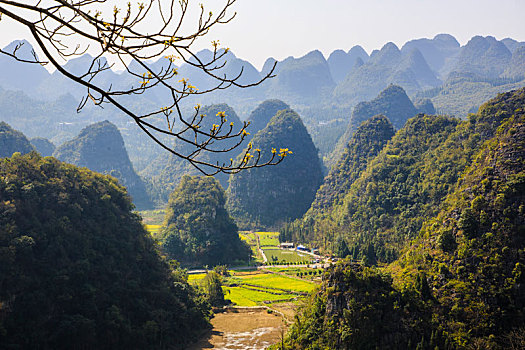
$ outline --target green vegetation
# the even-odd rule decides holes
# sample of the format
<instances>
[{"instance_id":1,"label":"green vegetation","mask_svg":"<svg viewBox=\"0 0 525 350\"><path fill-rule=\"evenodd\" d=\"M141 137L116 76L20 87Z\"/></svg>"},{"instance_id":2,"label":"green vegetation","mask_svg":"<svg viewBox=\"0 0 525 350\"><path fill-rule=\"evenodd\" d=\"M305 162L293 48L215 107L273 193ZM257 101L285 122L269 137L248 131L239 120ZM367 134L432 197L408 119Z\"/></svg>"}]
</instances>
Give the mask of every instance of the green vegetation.
<instances>
[{"instance_id":1,"label":"green vegetation","mask_svg":"<svg viewBox=\"0 0 525 350\"><path fill-rule=\"evenodd\" d=\"M320 235L324 235L322 244L325 248L332 241L328 242L326 232L333 226L331 214L335 207L341 205L344 197L350 189L352 185L365 169L369 161L375 158L384 147L394 134L393 127L385 116L375 116L362 123L362 124L353 135L338 163L334 165L316 195L315 199L307 213L300 219L287 225L281 229L281 241L311 242L320 240Z\"/></svg>"},{"instance_id":2,"label":"green vegetation","mask_svg":"<svg viewBox=\"0 0 525 350\"><path fill-rule=\"evenodd\" d=\"M225 298L238 306L252 306L270 304L270 302L284 301L288 301L296 299L298 295L263 288L259 289L255 289L254 287L224 287Z\"/></svg>"},{"instance_id":3,"label":"green vegetation","mask_svg":"<svg viewBox=\"0 0 525 350\"><path fill-rule=\"evenodd\" d=\"M288 276L282 275L286 269L281 269L277 272L282 274L271 273L259 271L248 272L244 271L235 273L230 277L222 277L222 288L225 299L230 301L237 306L246 306L269 305L277 302L302 300L305 294L314 290L316 285L306 279L311 276L314 277L314 270L302 268L296 268L289 271ZM205 285L205 279L207 274L202 273L200 274L190 274L188 280L193 284L201 287ZM299 279L297 276L298 271L305 275L305 279ZM317 276L320 270L315 270ZM312 271L311 275L308 273Z\"/></svg>"},{"instance_id":4,"label":"green vegetation","mask_svg":"<svg viewBox=\"0 0 525 350\"><path fill-rule=\"evenodd\" d=\"M230 279L230 283L248 284L267 288L271 288L295 292L310 292L315 288L315 284L299 279L276 274L264 273L259 273L257 274L249 274L236 276Z\"/></svg>"},{"instance_id":5,"label":"green vegetation","mask_svg":"<svg viewBox=\"0 0 525 350\"><path fill-rule=\"evenodd\" d=\"M280 100L274 99L265 101L258 105L256 109L251 112L247 122L251 122L247 130L251 133L252 137L267 126L273 116L274 116L281 110L289 109L290 107L285 103Z\"/></svg>"},{"instance_id":6,"label":"green vegetation","mask_svg":"<svg viewBox=\"0 0 525 350\"><path fill-rule=\"evenodd\" d=\"M170 197L166 211L166 216L160 236L164 250L170 257L179 261L185 266L196 266L230 264L241 261L249 261L250 251L247 245L240 240L237 227L225 209L225 194L218 181L211 177L197 177L184 176L180 183Z\"/></svg>"},{"instance_id":7,"label":"green vegetation","mask_svg":"<svg viewBox=\"0 0 525 350\"><path fill-rule=\"evenodd\" d=\"M224 293L222 287L222 278L218 273L214 271L209 271L204 277L201 283L204 289L208 303L213 306L217 307L225 305Z\"/></svg>"},{"instance_id":8,"label":"green vegetation","mask_svg":"<svg viewBox=\"0 0 525 350\"><path fill-rule=\"evenodd\" d=\"M365 168L369 160L375 157L379 153L394 134L393 126L385 116L378 115L368 119L361 124L346 145L341 158L333 168L325 179L323 184L318 191L307 216L313 211L329 211L334 204L339 203L352 184Z\"/></svg>"},{"instance_id":9,"label":"green vegetation","mask_svg":"<svg viewBox=\"0 0 525 350\"><path fill-rule=\"evenodd\" d=\"M310 298L298 316L287 337L287 348L302 349L338 348L363 349L387 348L448 349L480 348L489 349L524 348L524 338L519 335L525 327L525 292L524 288L525 242L525 88L517 91L503 94L483 105L477 114L462 122L450 118L421 116L408 122L354 183L345 199L345 211L353 213L345 223L352 231L344 237L350 245L350 256L355 257L355 244L366 244L362 257L365 264L373 263L372 258L388 262L388 257L377 246L382 243L386 245L397 237L401 256L381 269L367 267L347 261L338 264L324 275L323 285ZM409 212L398 211L395 206L407 200L414 200ZM406 176L401 183L398 175L386 170L391 168ZM413 180L411 166L417 166L417 181ZM359 188L362 195L359 199L351 193ZM410 144L411 153L403 150L402 144ZM415 192L403 192L405 186ZM360 207L361 201L367 201L367 206ZM365 179L369 183L365 186L359 183ZM360 237L359 226L365 229Z\"/></svg>"},{"instance_id":10,"label":"green vegetation","mask_svg":"<svg viewBox=\"0 0 525 350\"><path fill-rule=\"evenodd\" d=\"M229 181L230 185L228 189L228 209L241 227L273 227L287 220L294 219L304 214L310 205L322 180L321 166L316 149L310 137L299 116L293 110L283 110L271 119L270 123L252 139L253 144L252 153L257 154L257 149L261 149L261 160L266 161L272 157L271 149L275 149L276 153L289 151L293 152L278 166L250 169L231 176Z\"/></svg>"},{"instance_id":11,"label":"green vegetation","mask_svg":"<svg viewBox=\"0 0 525 350\"><path fill-rule=\"evenodd\" d=\"M347 126L345 132L338 142L331 156L331 161L327 163L330 167L341 159L343 153L351 139L354 133L361 124L375 115L384 115L397 130L401 129L409 118L415 116L418 112L407 95L404 89L396 85L390 85L380 93L377 97L370 101L358 103L353 110L351 115L350 122Z\"/></svg>"},{"instance_id":12,"label":"green vegetation","mask_svg":"<svg viewBox=\"0 0 525 350\"><path fill-rule=\"evenodd\" d=\"M30 142L37 151L43 156L52 156L52 155L56 148L54 144L52 142L45 138L40 137L37 137L30 139Z\"/></svg>"},{"instance_id":13,"label":"green vegetation","mask_svg":"<svg viewBox=\"0 0 525 350\"><path fill-rule=\"evenodd\" d=\"M258 263L262 263L263 261L262 255L259 250L258 237L257 233L249 232L245 231L244 233L239 233L239 236L241 240L247 244L250 248L252 252L252 256L255 257L255 258Z\"/></svg>"},{"instance_id":14,"label":"green vegetation","mask_svg":"<svg viewBox=\"0 0 525 350\"><path fill-rule=\"evenodd\" d=\"M411 291L400 292L393 288L391 278L373 269L357 265L340 263L328 272L321 288L311 295L304 304L287 335L287 348L302 349L390 349L420 349L449 348L442 339L441 334L429 327L430 320L424 312L425 304L418 298L418 294Z\"/></svg>"},{"instance_id":15,"label":"green vegetation","mask_svg":"<svg viewBox=\"0 0 525 350\"><path fill-rule=\"evenodd\" d=\"M185 273L161 258L151 237L144 229L139 216L132 212L133 206L125 190L113 177L97 174L85 168L78 168L50 157L44 158L33 152L23 156L19 154L0 160L0 340L1 348L40 349L148 349L184 348L208 327L208 305L186 281Z\"/></svg>"},{"instance_id":16,"label":"green vegetation","mask_svg":"<svg viewBox=\"0 0 525 350\"><path fill-rule=\"evenodd\" d=\"M481 107L479 115L472 118L479 124L484 123L493 127L493 137L484 142L473 157L473 163L468 166L450 194L444 201L441 211L424 225L420 236L391 268L398 285L414 283L417 288L417 276L422 273L426 274L434 303L432 309L441 330L449 334L454 345L460 347L475 340L487 348L508 347L504 334L525 325L525 291L524 287L525 245L524 235L525 231L525 88L516 92L504 94Z\"/></svg>"},{"instance_id":17,"label":"green vegetation","mask_svg":"<svg viewBox=\"0 0 525 350\"><path fill-rule=\"evenodd\" d=\"M300 253L294 250L280 249L276 249L262 248L265 254L269 264L285 264L296 263L307 264L312 261L312 256L308 255L309 254Z\"/></svg>"},{"instance_id":18,"label":"green vegetation","mask_svg":"<svg viewBox=\"0 0 525 350\"><path fill-rule=\"evenodd\" d=\"M7 157L11 157L15 152L19 152L23 154L29 153L34 149L24 134L11 128L8 124L4 122L0 122L0 158Z\"/></svg>"},{"instance_id":19,"label":"green vegetation","mask_svg":"<svg viewBox=\"0 0 525 350\"><path fill-rule=\"evenodd\" d=\"M147 225L160 225L163 223L165 215L165 210L163 209L158 209L154 210L150 210L140 211L139 213L142 218L143 223Z\"/></svg>"},{"instance_id":20,"label":"green vegetation","mask_svg":"<svg viewBox=\"0 0 525 350\"><path fill-rule=\"evenodd\" d=\"M53 156L62 161L70 163L78 166L85 167L97 172L111 175L118 179L127 189L132 198L134 203L138 208L145 209L151 206L151 203L146 192L146 188L144 183L141 178L137 175L130 161L120 132L116 126L108 121L98 122L84 128L77 137L63 144L56 149Z\"/></svg>"},{"instance_id":21,"label":"green vegetation","mask_svg":"<svg viewBox=\"0 0 525 350\"><path fill-rule=\"evenodd\" d=\"M279 232L257 232L255 233L259 236L260 247L275 247L279 246Z\"/></svg>"}]
</instances>

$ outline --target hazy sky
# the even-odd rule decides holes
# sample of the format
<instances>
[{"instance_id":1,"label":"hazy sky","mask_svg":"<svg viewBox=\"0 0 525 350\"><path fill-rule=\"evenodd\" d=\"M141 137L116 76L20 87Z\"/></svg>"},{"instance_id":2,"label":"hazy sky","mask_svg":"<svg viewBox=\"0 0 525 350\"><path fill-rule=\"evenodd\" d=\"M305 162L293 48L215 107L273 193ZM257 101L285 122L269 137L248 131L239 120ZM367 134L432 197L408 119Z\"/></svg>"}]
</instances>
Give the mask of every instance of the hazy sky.
<instances>
[{"instance_id":1,"label":"hazy sky","mask_svg":"<svg viewBox=\"0 0 525 350\"><path fill-rule=\"evenodd\" d=\"M410 39L425 37L431 38L440 33L448 33L454 35L462 45L475 35L491 35L499 39L510 37L520 41L525 41L525 0L268 0L238 0L234 7L238 14L234 21L210 33L209 40L217 38L231 49L237 56L250 61L259 69L268 57L282 59L291 56L299 57L314 49L320 49L327 57L335 49L347 50L358 44L370 53L374 49L380 48L387 42L392 41L400 47ZM14 39L24 36L24 32L3 20L0 24L0 46L4 46ZM195 0L211 6L224 3L224 0Z\"/></svg>"},{"instance_id":2,"label":"hazy sky","mask_svg":"<svg viewBox=\"0 0 525 350\"><path fill-rule=\"evenodd\" d=\"M525 41L525 0L239 0L236 5L237 17L231 24L220 29L223 38L237 55L253 62L259 67L269 55L279 59L289 56L301 56L314 49L319 49L327 56L334 50L340 48L346 50L359 43L369 53L374 49L380 48L387 42L392 41L401 47L406 41L416 38L426 37L431 38L440 33L448 33L454 35L463 46L474 35L491 35L499 39L510 37L520 41Z\"/></svg>"}]
</instances>

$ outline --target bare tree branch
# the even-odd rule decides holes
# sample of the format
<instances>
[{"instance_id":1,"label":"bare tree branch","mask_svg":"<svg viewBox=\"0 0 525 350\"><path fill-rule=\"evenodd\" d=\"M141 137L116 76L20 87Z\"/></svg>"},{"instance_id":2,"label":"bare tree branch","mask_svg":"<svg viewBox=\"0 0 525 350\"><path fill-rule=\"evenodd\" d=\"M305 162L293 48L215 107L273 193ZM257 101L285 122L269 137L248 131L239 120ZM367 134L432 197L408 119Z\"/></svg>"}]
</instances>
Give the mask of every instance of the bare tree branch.
<instances>
[{"instance_id":1,"label":"bare tree branch","mask_svg":"<svg viewBox=\"0 0 525 350\"><path fill-rule=\"evenodd\" d=\"M86 96L81 99L77 110L81 111L89 101L100 107L109 103L135 121L139 128L164 149L189 162L204 174L233 173L246 169L278 164L287 156L287 152L272 152L270 159L262 161L260 149L252 153L250 144L238 160L221 164L203 160L202 154L226 153L241 146L248 134L246 122L236 128L232 123L228 124L225 113L205 117L214 119L213 127L207 131L198 105L192 115L184 116L180 107L181 100L190 96L196 96L231 87L245 88L257 85L272 76L275 66L260 80L245 84L239 83L244 69L231 78L220 71L225 67L229 48L221 49L218 41L212 41L213 50L211 59L203 60L192 50L196 40L206 36L213 27L230 22L237 13L230 13L235 0L226 0L217 15L208 10L200 3L197 18L189 18L190 0L150 0L133 5L129 2L122 8L123 1L113 0L44 0L22 1L0 0L0 19L5 16L28 28L45 59L41 61L33 51L33 59L22 58L17 54L22 44L16 45L12 52L0 51L21 62L43 64L50 64L66 77L87 88ZM142 113L134 111L124 97L132 95L140 95L152 89L162 90L169 98L164 105ZM112 85L104 86L95 78L112 67L105 58L112 58L126 66L125 73L136 81L135 85L125 87ZM208 77L215 84L200 90L185 78L179 78L177 62L190 66ZM89 52L97 51L83 73L70 71L60 63ZM161 141L167 138L191 146L191 151L183 152ZM159 58L165 59L166 64L156 71L148 61ZM187 34L182 30L189 25L188 20L196 27ZM150 32L143 30L147 23L150 31L152 24L158 24L158 28ZM136 67L131 67L130 62L136 62ZM164 120L163 125L159 125L159 120Z\"/></svg>"}]
</instances>

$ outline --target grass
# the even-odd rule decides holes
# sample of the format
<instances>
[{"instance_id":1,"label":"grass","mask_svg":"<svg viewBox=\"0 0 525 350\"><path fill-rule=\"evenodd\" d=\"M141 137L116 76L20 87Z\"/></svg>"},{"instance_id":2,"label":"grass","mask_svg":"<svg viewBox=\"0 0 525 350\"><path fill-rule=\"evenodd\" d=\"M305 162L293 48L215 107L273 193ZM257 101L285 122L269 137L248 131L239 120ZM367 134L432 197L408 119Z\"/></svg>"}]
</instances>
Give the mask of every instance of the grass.
<instances>
[{"instance_id":1,"label":"grass","mask_svg":"<svg viewBox=\"0 0 525 350\"><path fill-rule=\"evenodd\" d=\"M275 274L265 273L259 273L261 274L256 274L241 276L236 276L231 279L237 281L240 283L255 285L265 288L273 288L284 289L296 292L310 292L315 288L315 284L305 281L290 277Z\"/></svg>"},{"instance_id":2,"label":"grass","mask_svg":"<svg viewBox=\"0 0 525 350\"><path fill-rule=\"evenodd\" d=\"M259 232L255 233L259 236L260 247L275 247L279 246L279 232Z\"/></svg>"},{"instance_id":3,"label":"grass","mask_svg":"<svg viewBox=\"0 0 525 350\"><path fill-rule=\"evenodd\" d=\"M257 262L263 262L262 256L258 250L257 237L255 233L247 231L245 231L239 233L240 238L247 243L250 247L252 251L252 255L255 257Z\"/></svg>"},{"instance_id":4,"label":"grass","mask_svg":"<svg viewBox=\"0 0 525 350\"><path fill-rule=\"evenodd\" d=\"M312 258L310 255L291 250L271 249L265 248L263 250L267 258L270 263L274 261L271 257L275 257L277 259L276 262L293 263L304 263L308 264L312 262Z\"/></svg>"},{"instance_id":5,"label":"grass","mask_svg":"<svg viewBox=\"0 0 525 350\"><path fill-rule=\"evenodd\" d=\"M296 295L292 294L283 293L277 294L272 294L262 291L248 289L245 287L232 287L225 286L223 289L225 295L225 299L229 299L234 303L239 306L253 306L265 304L264 301L273 301L286 299L288 300L297 297Z\"/></svg>"},{"instance_id":6,"label":"grass","mask_svg":"<svg viewBox=\"0 0 525 350\"><path fill-rule=\"evenodd\" d=\"M147 225L161 225L164 219L165 214L165 210L163 209L156 209L158 210L153 210L139 211L139 213L143 219L143 223Z\"/></svg>"},{"instance_id":7,"label":"grass","mask_svg":"<svg viewBox=\"0 0 525 350\"><path fill-rule=\"evenodd\" d=\"M247 306L268 305L283 302L297 302L292 299L300 299L304 298L298 293L306 293L312 291L317 286L314 283L290 277L259 271L247 271L237 272L230 270L233 276L224 278L223 287L225 298L231 301L238 306ZM196 285L204 278L205 273L191 274L187 278L190 284Z\"/></svg>"}]
</instances>

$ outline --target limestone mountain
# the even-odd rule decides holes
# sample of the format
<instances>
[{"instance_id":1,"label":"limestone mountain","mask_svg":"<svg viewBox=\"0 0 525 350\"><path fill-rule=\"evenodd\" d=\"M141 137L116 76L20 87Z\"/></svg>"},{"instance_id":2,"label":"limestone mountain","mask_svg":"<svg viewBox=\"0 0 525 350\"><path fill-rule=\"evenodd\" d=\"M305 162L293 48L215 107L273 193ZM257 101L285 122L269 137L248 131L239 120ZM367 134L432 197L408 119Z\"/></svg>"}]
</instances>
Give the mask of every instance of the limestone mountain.
<instances>
[{"instance_id":1,"label":"limestone mountain","mask_svg":"<svg viewBox=\"0 0 525 350\"><path fill-rule=\"evenodd\" d=\"M200 175L201 173L187 161L175 156L167 151L162 151L154 161L141 172L141 175L148 179L152 187L149 191L155 199L160 203L167 203L170 194L176 187L184 175ZM230 123L233 123L233 133L239 132L243 125L236 113L231 107L225 104L216 104L202 107L199 111L198 115L204 115L200 128L203 130L211 130L213 124L219 125L222 119L217 114L224 111L226 120L225 128L219 135L224 135L229 129ZM219 153L204 152L198 156L204 161L211 162L218 162L218 164L229 164L231 158L235 158L239 151L237 148L227 152ZM173 146L174 150L182 154L188 154L194 150L194 146L179 140L176 140ZM213 146L213 149L227 149L233 147L239 140L238 138L226 141L222 141L219 146ZM219 173L214 176L221 184L226 189L228 185L228 175L223 173ZM191 140L193 136L188 131L184 136ZM203 136L199 135L198 140L203 140ZM246 139L242 145L249 143Z\"/></svg>"},{"instance_id":2,"label":"limestone mountain","mask_svg":"<svg viewBox=\"0 0 525 350\"><path fill-rule=\"evenodd\" d=\"M33 94L36 86L38 86L49 74L45 68L39 64L26 63L20 62L6 55L2 54L0 57L0 66L2 69L2 74L0 74L0 87L1 87L7 90L14 90L23 91L29 94ZM33 52L33 48L30 43L25 40L17 40L12 42L1 50L5 51L3 52L12 53L18 45L19 49L15 52L17 57L30 61L34 60Z\"/></svg>"},{"instance_id":3,"label":"limestone mountain","mask_svg":"<svg viewBox=\"0 0 525 350\"><path fill-rule=\"evenodd\" d=\"M429 114L436 114L436 110L430 98L419 98L414 100L414 104L413 102L415 108L417 109L418 113Z\"/></svg>"},{"instance_id":4,"label":"limestone mountain","mask_svg":"<svg viewBox=\"0 0 525 350\"><path fill-rule=\"evenodd\" d=\"M428 178L412 189L414 198L426 193L431 196L409 209L419 212L420 230L410 233L411 225L403 224L405 248L401 257L384 268L373 269L347 260L331 268L325 273L321 287L313 294L298 315L285 341L286 345L297 349L324 348L355 348L462 349L468 344L494 349L523 348L524 342L520 332L525 325L525 260L524 255L525 197L525 88L500 95L482 106L477 114L464 121L456 120L456 128L449 136L441 140L432 157L425 156L427 164L415 176ZM404 195L403 187L380 184L369 178L364 197L375 192L385 204L384 211L371 210L379 214L378 221L368 217L376 226L395 225L407 219L402 215L393 220L389 219L388 208L398 208ZM398 151L388 153L401 168L418 160ZM384 227L377 227L376 235L383 241L391 240L391 232L385 232ZM415 117L396 135L385 149L391 148L399 135L409 128ZM434 209L425 213L420 208L437 199ZM365 262L374 254L374 245L368 245ZM376 169L374 179L391 175ZM425 139L436 135L437 129L431 127ZM437 122L444 117L417 117L431 119ZM405 171L405 185L411 175ZM396 190L384 197L388 188ZM355 198L347 206L355 208ZM358 209L351 220L362 214ZM374 166L374 160L365 172ZM355 235L355 226L349 229Z\"/></svg>"},{"instance_id":5,"label":"limestone mountain","mask_svg":"<svg viewBox=\"0 0 525 350\"><path fill-rule=\"evenodd\" d=\"M504 72L510 61L512 54L506 46L501 42L490 36L486 37L479 36L475 36L463 47L462 47L453 70L448 78L451 79L461 77L486 78L494 78L498 77Z\"/></svg>"},{"instance_id":6,"label":"limestone mountain","mask_svg":"<svg viewBox=\"0 0 525 350\"><path fill-rule=\"evenodd\" d=\"M507 68L503 74L505 77L514 78L521 78L525 79L525 43L520 46L516 48L513 52L511 59Z\"/></svg>"},{"instance_id":7,"label":"limestone mountain","mask_svg":"<svg viewBox=\"0 0 525 350\"><path fill-rule=\"evenodd\" d=\"M343 198L350 188L352 184L366 167L367 163L379 153L394 134L394 127L386 117L382 115L377 115L362 122L346 145L341 158L330 171L316 194L315 200L312 204L312 210L329 210L332 206Z\"/></svg>"},{"instance_id":8,"label":"limestone mountain","mask_svg":"<svg viewBox=\"0 0 525 350\"><path fill-rule=\"evenodd\" d=\"M135 204L140 208L146 208L150 206L150 202L147 195L145 185L143 181L136 173L130 161L121 135L116 126L108 121L104 121L90 125L81 130L80 134L73 139L63 144L56 149L53 156L60 160L98 172L111 175L118 179L128 190Z\"/></svg>"},{"instance_id":9,"label":"limestone mountain","mask_svg":"<svg viewBox=\"0 0 525 350\"><path fill-rule=\"evenodd\" d=\"M372 264L377 259L391 262L406 241L406 237L414 237L422 226L421 216L435 213L436 207L445 194L448 187L458 175L457 166L462 166L455 163L445 163L440 166L442 170L452 168L450 176L429 181L425 174L434 174L435 166L428 166L438 158L443 150L438 151L439 147L456 128L459 121L454 118L418 115L407 122L373 160L369 161L366 168L352 185L340 204L333 209L332 218L337 227L334 231L343 235L353 256L360 259L365 257ZM422 191L414 191L415 188L422 188Z\"/></svg>"},{"instance_id":10,"label":"limestone mountain","mask_svg":"<svg viewBox=\"0 0 525 350\"><path fill-rule=\"evenodd\" d=\"M501 95L481 107L480 112L475 118L477 124L485 124L484 134L488 136L475 153L472 164L468 165L452 191L444 200L441 211L425 223L419 237L399 260L391 268L396 279L414 283L418 275L425 273L434 301L432 309L434 315L440 315L436 321L443 332L449 334L457 343L472 342L474 338L480 338L489 343L495 343L505 349L505 333L525 325L525 289L523 272L525 268L525 259L522 252L525 247L524 231L525 225L525 118L525 89ZM455 292L450 286L460 286Z\"/></svg>"},{"instance_id":11,"label":"limestone mountain","mask_svg":"<svg viewBox=\"0 0 525 350\"><path fill-rule=\"evenodd\" d=\"M425 38L412 40L405 43L401 49L402 53L408 53L413 50L416 49L421 52L425 60L436 75L442 80L446 78L450 70L454 60L460 50L460 44L454 37L448 34L438 34L432 39Z\"/></svg>"},{"instance_id":12,"label":"limestone mountain","mask_svg":"<svg viewBox=\"0 0 525 350\"><path fill-rule=\"evenodd\" d=\"M525 44L525 42L520 42L511 38L506 38L501 40L509 50L509 52L510 50L513 54L516 49Z\"/></svg>"},{"instance_id":13,"label":"limestone mountain","mask_svg":"<svg viewBox=\"0 0 525 350\"><path fill-rule=\"evenodd\" d=\"M336 50L332 52L327 60L330 70L331 75L335 83L338 84L343 81L348 74L356 67L358 67L368 60L369 56L366 52L361 46L358 45L351 48L347 53L342 50Z\"/></svg>"},{"instance_id":14,"label":"limestone mountain","mask_svg":"<svg viewBox=\"0 0 525 350\"><path fill-rule=\"evenodd\" d=\"M336 163L340 158L345 147L348 143L357 127L362 123L373 116L381 114L388 118L396 130L402 128L408 119L416 115L418 112L402 87L394 85L390 85L380 93L377 97L370 101L360 103L356 105L352 112L351 118L345 132L338 141L336 146L328 163L330 166Z\"/></svg>"},{"instance_id":15,"label":"limestone mountain","mask_svg":"<svg viewBox=\"0 0 525 350\"><path fill-rule=\"evenodd\" d=\"M207 265L214 266L248 261L251 253L250 249L240 240L237 227L227 211L225 207L226 200L224 191L216 179L209 177L196 176L192 177L185 175L182 179L170 197L166 210L166 214L160 236L164 249L169 256L187 266L196 266L201 267Z\"/></svg>"},{"instance_id":16,"label":"limestone mountain","mask_svg":"<svg viewBox=\"0 0 525 350\"><path fill-rule=\"evenodd\" d=\"M277 98L297 104L306 104L310 105L313 101L322 102L322 99L330 96L335 86L335 84L330 73L330 69L326 60L321 52L316 50L309 53L302 57L298 58L289 57L283 61L278 63L276 72L275 73L276 77L264 84L268 98Z\"/></svg>"},{"instance_id":17,"label":"limestone mountain","mask_svg":"<svg viewBox=\"0 0 525 350\"><path fill-rule=\"evenodd\" d=\"M247 121L251 122L248 129L253 136L258 132L266 127L266 126L270 121L273 116L275 116L278 111L291 108L287 104L280 100L275 99L273 100L267 100L258 105L256 109L252 111Z\"/></svg>"},{"instance_id":18,"label":"limestone mountain","mask_svg":"<svg viewBox=\"0 0 525 350\"><path fill-rule=\"evenodd\" d=\"M261 152L261 160L266 161L272 157L272 148L276 149L276 153L280 153L280 148L287 149L294 153L284 158L283 162L275 166L251 169L230 176L228 192L227 206L232 216L242 228L247 227L273 227L288 220L293 220L303 215L311 205L317 190L322 181L322 171L316 148L301 119L297 113L289 109L278 112L264 129L257 133L252 140L253 145L252 153L259 148Z\"/></svg>"},{"instance_id":19,"label":"limestone mountain","mask_svg":"<svg viewBox=\"0 0 525 350\"><path fill-rule=\"evenodd\" d=\"M402 53L394 43L386 43L381 50L373 52L368 61L361 66L353 70L334 90L333 97L337 103L347 105L354 105L360 101L371 99L384 89L390 84L396 84L401 86L410 93L413 93L420 90L424 87L434 87L439 85L439 80L429 67L421 53L415 48L406 53Z\"/></svg>"},{"instance_id":20,"label":"limestone mountain","mask_svg":"<svg viewBox=\"0 0 525 350\"><path fill-rule=\"evenodd\" d=\"M285 226L281 231L281 241L312 242L316 240L316 232L326 232L333 225L331 216L335 207L341 205L343 199L349 191L352 185L366 168L367 164L382 150L394 134L394 128L387 118L381 115L377 115L363 122L352 136L345 148L341 158L331 169L316 194L313 203L303 217Z\"/></svg>"},{"instance_id":21,"label":"limestone mountain","mask_svg":"<svg viewBox=\"0 0 525 350\"><path fill-rule=\"evenodd\" d=\"M52 156L53 152L55 151L56 147L52 142L45 138L40 137L37 137L30 139L30 142L39 153L43 156Z\"/></svg>"},{"instance_id":22,"label":"limestone mountain","mask_svg":"<svg viewBox=\"0 0 525 350\"><path fill-rule=\"evenodd\" d=\"M425 90L436 87L443 83L436 77L435 73L431 70L424 57L418 49L414 48L406 54L396 69L397 71L393 79L398 85L402 85L408 91L412 91ZM416 85L410 86L414 80L418 84Z\"/></svg>"},{"instance_id":23,"label":"limestone mountain","mask_svg":"<svg viewBox=\"0 0 525 350\"><path fill-rule=\"evenodd\" d=\"M24 134L18 131L13 129L10 125L4 122L0 122L0 158L7 157L11 157L13 153L18 152L25 154L30 152L34 150L34 148Z\"/></svg>"}]
</instances>

